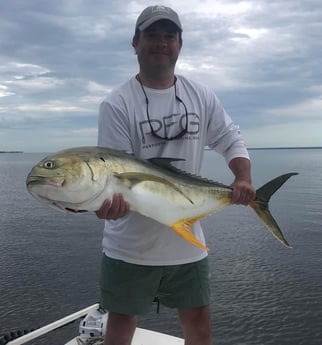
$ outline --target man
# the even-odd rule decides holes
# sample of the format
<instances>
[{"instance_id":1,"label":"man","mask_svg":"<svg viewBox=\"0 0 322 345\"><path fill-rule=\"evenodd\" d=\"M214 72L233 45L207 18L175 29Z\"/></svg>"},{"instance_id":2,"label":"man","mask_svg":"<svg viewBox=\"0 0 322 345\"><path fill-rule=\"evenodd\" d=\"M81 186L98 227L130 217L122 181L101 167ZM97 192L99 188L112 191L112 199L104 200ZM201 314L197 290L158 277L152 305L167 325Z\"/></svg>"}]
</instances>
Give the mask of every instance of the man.
<instances>
[{"instance_id":1,"label":"man","mask_svg":"<svg viewBox=\"0 0 322 345\"><path fill-rule=\"evenodd\" d=\"M226 113L216 95L208 88L174 73L176 62L182 46L182 25L176 12L166 6L149 6L141 13L137 20L132 44L137 56L139 67L139 73L109 95L100 105L98 145L131 152L139 158L168 157L185 159L175 163L177 167L190 173L198 174L201 166L204 149L207 145L224 156L235 177L233 184L233 203L246 205L256 196L251 183L249 156L238 129ZM137 316L149 312L154 296L158 296L162 305L177 309L186 345L210 345L212 341L210 324L207 252L191 245L168 228L135 212L129 212L129 206L120 195L114 195L113 200L106 200L97 214L98 218L106 219L104 231L101 285L102 295L102 306L109 311L109 316L104 345L130 345L137 322ZM199 222L192 228L199 242L206 243Z\"/></svg>"}]
</instances>

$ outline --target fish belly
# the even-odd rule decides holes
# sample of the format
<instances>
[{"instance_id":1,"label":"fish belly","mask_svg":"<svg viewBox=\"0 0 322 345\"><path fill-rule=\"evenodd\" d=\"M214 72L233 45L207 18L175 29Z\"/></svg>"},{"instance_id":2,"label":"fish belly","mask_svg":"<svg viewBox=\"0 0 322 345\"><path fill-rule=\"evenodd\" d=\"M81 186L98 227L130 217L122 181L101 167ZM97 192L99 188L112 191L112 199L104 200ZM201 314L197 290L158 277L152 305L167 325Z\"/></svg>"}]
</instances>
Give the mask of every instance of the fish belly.
<instances>
[{"instance_id":1,"label":"fish belly","mask_svg":"<svg viewBox=\"0 0 322 345\"><path fill-rule=\"evenodd\" d=\"M130 193L125 193L125 199L131 204L131 210L136 211L161 223L169 226L180 220L195 218L198 219L204 218L216 212L225 206L219 199L211 198L194 197L189 200L182 195L167 193L157 193L145 188L137 187L132 189Z\"/></svg>"}]
</instances>

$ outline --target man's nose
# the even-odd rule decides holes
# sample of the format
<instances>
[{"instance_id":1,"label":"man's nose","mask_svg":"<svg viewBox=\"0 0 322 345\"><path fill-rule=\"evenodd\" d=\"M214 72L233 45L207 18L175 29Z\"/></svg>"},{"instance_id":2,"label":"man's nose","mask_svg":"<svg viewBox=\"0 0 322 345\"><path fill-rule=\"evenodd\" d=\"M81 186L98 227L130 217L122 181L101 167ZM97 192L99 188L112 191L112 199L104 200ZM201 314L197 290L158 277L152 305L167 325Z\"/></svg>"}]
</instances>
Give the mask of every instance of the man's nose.
<instances>
[{"instance_id":1,"label":"man's nose","mask_svg":"<svg viewBox=\"0 0 322 345\"><path fill-rule=\"evenodd\" d=\"M167 42L164 40L160 40L158 41L154 44L158 47L166 47L167 46Z\"/></svg>"},{"instance_id":2,"label":"man's nose","mask_svg":"<svg viewBox=\"0 0 322 345\"><path fill-rule=\"evenodd\" d=\"M159 35L155 37L155 43L159 45L167 45L168 41L165 35Z\"/></svg>"}]
</instances>

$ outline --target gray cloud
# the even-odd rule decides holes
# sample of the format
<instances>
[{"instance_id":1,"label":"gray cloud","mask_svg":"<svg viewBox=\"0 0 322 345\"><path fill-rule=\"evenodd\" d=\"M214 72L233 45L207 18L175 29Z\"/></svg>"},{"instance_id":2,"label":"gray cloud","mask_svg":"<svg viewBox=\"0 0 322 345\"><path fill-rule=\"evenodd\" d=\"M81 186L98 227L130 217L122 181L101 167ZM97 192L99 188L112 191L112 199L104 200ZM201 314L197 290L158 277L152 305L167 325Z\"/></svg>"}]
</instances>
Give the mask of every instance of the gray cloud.
<instances>
[{"instance_id":1,"label":"gray cloud","mask_svg":"<svg viewBox=\"0 0 322 345\"><path fill-rule=\"evenodd\" d=\"M58 0L54 1L44 0L16 1L4 1L1 7L0 24L0 148L19 149L22 141L25 151L37 150L39 138L48 136L48 151L69 145L96 144L97 112L99 103L110 90L137 72L137 63L131 44L136 17L145 6L149 5L148 1ZM207 84L214 89L235 121L243 128L250 146L274 145L294 145L294 126L303 129L322 127L322 60L321 34L322 30L322 3L313 0L233 1L203 1L199 3L181 0L172 5L180 14L184 28L183 36L184 44L176 71ZM262 140L257 134L263 128L278 130L279 125L284 130L283 142ZM317 134L301 140L297 145L322 145L321 137Z\"/></svg>"}]
</instances>

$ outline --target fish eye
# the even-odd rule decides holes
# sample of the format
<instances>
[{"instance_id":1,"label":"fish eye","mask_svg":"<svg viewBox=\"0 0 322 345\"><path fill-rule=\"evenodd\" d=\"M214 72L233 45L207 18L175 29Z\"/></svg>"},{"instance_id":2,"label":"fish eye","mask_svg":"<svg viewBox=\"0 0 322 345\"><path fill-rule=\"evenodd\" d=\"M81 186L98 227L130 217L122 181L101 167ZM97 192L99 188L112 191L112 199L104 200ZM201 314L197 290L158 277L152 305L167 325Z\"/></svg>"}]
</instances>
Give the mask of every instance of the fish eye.
<instances>
[{"instance_id":1,"label":"fish eye","mask_svg":"<svg viewBox=\"0 0 322 345\"><path fill-rule=\"evenodd\" d=\"M48 160L49 161L45 161L43 164L43 167L47 169L53 169L54 167L54 161L50 160Z\"/></svg>"}]
</instances>

